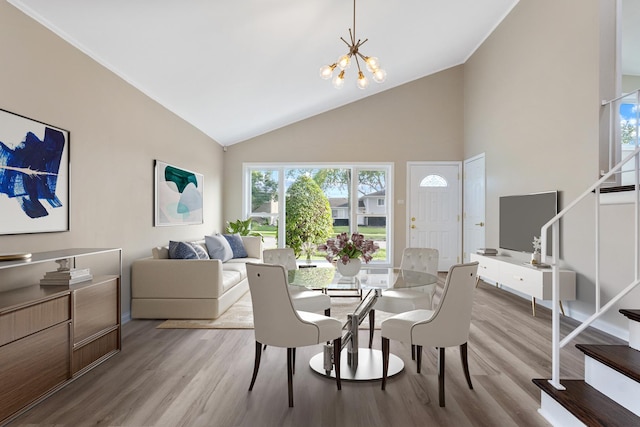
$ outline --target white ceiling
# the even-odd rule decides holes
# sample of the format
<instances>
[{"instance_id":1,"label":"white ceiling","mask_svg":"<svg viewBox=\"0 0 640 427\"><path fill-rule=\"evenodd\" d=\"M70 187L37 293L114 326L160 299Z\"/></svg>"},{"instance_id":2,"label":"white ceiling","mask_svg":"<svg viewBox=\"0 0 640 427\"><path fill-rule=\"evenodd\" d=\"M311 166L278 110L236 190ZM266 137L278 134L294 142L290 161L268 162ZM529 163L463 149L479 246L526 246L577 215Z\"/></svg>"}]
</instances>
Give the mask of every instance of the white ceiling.
<instances>
[{"instance_id":1,"label":"white ceiling","mask_svg":"<svg viewBox=\"0 0 640 427\"><path fill-rule=\"evenodd\" d=\"M362 54L378 57L388 76L383 84L371 83L368 89L360 90L355 87L356 70L348 69L345 87L340 90L334 89L330 81L319 79L319 68L334 61L348 50L339 37L348 38L348 29L353 26L353 2L349 0L246 0L226 1L204 0L7 0L12 4L161 104L224 146L231 145L450 67L464 63L516 4L519 0L406 0L401 3L378 0L358 1L356 15L356 37L370 39L361 49Z\"/></svg>"}]
</instances>

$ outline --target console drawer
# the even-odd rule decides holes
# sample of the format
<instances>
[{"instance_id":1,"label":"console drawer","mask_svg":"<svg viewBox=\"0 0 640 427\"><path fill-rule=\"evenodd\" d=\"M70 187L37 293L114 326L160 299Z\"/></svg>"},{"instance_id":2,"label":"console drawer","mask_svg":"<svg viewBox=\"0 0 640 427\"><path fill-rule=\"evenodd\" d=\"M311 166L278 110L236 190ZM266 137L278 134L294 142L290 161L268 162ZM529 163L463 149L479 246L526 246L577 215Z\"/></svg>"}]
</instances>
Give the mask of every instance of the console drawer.
<instances>
[{"instance_id":1,"label":"console drawer","mask_svg":"<svg viewBox=\"0 0 640 427\"><path fill-rule=\"evenodd\" d=\"M526 267L513 264L503 263L501 271L501 283L513 289L536 298L543 298L542 289L543 278L541 271Z\"/></svg>"},{"instance_id":2,"label":"console drawer","mask_svg":"<svg viewBox=\"0 0 640 427\"><path fill-rule=\"evenodd\" d=\"M70 324L66 322L0 347L0 403L0 421L4 419L66 381L70 376Z\"/></svg>"},{"instance_id":3,"label":"console drawer","mask_svg":"<svg viewBox=\"0 0 640 427\"><path fill-rule=\"evenodd\" d=\"M49 327L65 321L70 320L70 298L68 294L64 296L40 303L5 313L0 316L0 346L33 334Z\"/></svg>"},{"instance_id":4,"label":"console drawer","mask_svg":"<svg viewBox=\"0 0 640 427\"><path fill-rule=\"evenodd\" d=\"M474 259L473 255L470 259L479 261L477 274L481 277L495 282L499 282L500 274L500 262L492 259L488 259L484 257Z\"/></svg>"}]
</instances>

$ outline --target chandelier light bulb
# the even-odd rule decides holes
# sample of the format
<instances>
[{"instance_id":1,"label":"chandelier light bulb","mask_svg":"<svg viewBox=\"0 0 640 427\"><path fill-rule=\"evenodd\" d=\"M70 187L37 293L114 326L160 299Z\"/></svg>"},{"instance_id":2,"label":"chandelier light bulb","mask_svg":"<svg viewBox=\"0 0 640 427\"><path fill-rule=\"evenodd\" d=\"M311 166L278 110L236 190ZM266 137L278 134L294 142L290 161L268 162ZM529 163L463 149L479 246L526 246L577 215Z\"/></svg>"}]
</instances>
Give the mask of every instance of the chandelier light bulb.
<instances>
[{"instance_id":1,"label":"chandelier light bulb","mask_svg":"<svg viewBox=\"0 0 640 427\"><path fill-rule=\"evenodd\" d=\"M367 70L373 73L380 68L379 59L376 57L365 57L365 59Z\"/></svg>"},{"instance_id":2,"label":"chandelier light bulb","mask_svg":"<svg viewBox=\"0 0 640 427\"><path fill-rule=\"evenodd\" d=\"M385 70L379 68L374 72L373 73L373 80L377 83L382 83L386 80L387 74Z\"/></svg>"},{"instance_id":3,"label":"chandelier light bulb","mask_svg":"<svg viewBox=\"0 0 640 427\"><path fill-rule=\"evenodd\" d=\"M342 71L333 79L333 86L338 89L342 88L344 85L344 80L345 82L344 75L345 74L344 70L340 70Z\"/></svg>"},{"instance_id":4,"label":"chandelier light bulb","mask_svg":"<svg viewBox=\"0 0 640 427\"><path fill-rule=\"evenodd\" d=\"M353 0L353 27L348 29L349 35L348 40L340 36L340 40L348 47L347 53L339 57L337 61L330 65L326 65L320 68L320 77L323 79L329 79L333 77L333 72L336 68L340 68L339 73L332 80L333 86L338 89L343 87L345 82L345 70L350 67L352 56L355 61L358 71L356 84L359 89L366 89L369 85L369 81L362 71L365 67L372 75L373 80L380 84L386 80L387 73L380 68L380 63L378 57L369 57L360 52L362 45L368 41L368 38L361 39L356 36L356 0ZM364 64L360 63L364 60Z\"/></svg>"},{"instance_id":5,"label":"chandelier light bulb","mask_svg":"<svg viewBox=\"0 0 640 427\"><path fill-rule=\"evenodd\" d=\"M333 72L337 65L335 63L331 65L326 65L320 68L320 75L322 79L328 79L332 77Z\"/></svg>"},{"instance_id":6,"label":"chandelier light bulb","mask_svg":"<svg viewBox=\"0 0 640 427\"><path fill-rule=\"evenodd\" d=\"M350 56L351 55L347 54L342 56L338 59L337 65L343 70L350 67Z\"/></svg>"},{"instance_id":7,"label":"chandelier light bulb","mask_svg":"<svg viewBox=\"0 0 640 427\"><path fill-rule=\"evenodd\" d=\"M368 87L369 83L368 79L365 76L360 70L357 82L357 87L360 89L365 89Z\"/></svg>"}]
</instances>

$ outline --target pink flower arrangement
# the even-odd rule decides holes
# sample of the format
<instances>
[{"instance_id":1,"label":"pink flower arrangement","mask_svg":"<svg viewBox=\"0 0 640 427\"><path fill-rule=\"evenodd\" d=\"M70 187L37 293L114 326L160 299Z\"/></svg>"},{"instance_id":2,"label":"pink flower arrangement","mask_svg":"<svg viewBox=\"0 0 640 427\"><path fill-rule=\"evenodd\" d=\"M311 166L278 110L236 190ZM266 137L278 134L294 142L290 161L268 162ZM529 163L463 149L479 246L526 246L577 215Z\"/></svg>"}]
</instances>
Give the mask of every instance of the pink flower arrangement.
<instances>
[{"instance_id":1,"label":"pink flower arrangement","mask_svg":"<svg viewBox=\"0 0 640 427\"><path fill-rule=\"evenodd\" d=\"M352 233L350 240L347 233L341 233L334 238L328 239L326 244L322 244L318 246L318 250L327 252L326 259L331 262L337 259L346 264L352 259L360 258L366 263L372 260L372 256L380 247L371 240L365 239L363 235L358 233Z\"/></svg>"}]
</instances>

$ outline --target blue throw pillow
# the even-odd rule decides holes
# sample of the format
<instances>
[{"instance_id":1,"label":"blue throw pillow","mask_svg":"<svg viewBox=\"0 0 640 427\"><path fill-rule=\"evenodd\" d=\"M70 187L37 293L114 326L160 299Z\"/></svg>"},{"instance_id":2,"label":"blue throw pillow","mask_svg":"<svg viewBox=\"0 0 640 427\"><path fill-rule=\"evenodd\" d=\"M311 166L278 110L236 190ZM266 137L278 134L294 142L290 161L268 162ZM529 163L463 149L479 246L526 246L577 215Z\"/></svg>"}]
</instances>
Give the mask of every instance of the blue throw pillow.
<instances>
[{"instance_id":1,"label":"blue throw pillow","mask_svg":"<svg viewBox=\"0 0 640 427\"><path fill-rule=\"evenodd\" d=\"M205 236L205 243L207 247L208 252L211 259L218 259L224 262L228 261L229 259L233 258L233 252L227 240L223 236L219 234L209 236Z\"/></svg>"},{"instance_id":2,"label":"blue throw pillow","mask_svg":"<svg viewBox=\"0 0 640 427\"><path fill-rule=\"evenodd\" d=\"M245 248L240 234L223 234L224 238L228 241L233 253L233 258L244 258L248 257L248 255Z\"/></svg>"},{"instance_id":3,"label":"blue throw pillow","mask_svg":"<svg viewBox=\"0 0 640 427\"><path fill-rule=\"evenodd\" d=\"M169 241L169 259L199 259L198 255L196 251L191 244L186 242Z\"/></svg>"}]
</instances>

